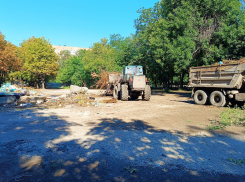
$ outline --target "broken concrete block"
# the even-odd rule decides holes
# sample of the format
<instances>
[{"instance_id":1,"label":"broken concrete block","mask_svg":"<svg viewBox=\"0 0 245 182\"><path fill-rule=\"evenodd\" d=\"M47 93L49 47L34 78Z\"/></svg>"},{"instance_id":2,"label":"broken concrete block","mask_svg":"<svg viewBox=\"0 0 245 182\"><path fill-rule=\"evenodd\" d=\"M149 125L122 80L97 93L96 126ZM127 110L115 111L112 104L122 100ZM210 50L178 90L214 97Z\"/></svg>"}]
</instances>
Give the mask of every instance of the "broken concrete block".
<instances>
[{"instance_id":1,"label":"broken concrete block","mask_svg":"<svg viewBox=\"0 0 245 182\"><path fill-rule=\"evenodd\" d=\"M76 94L81 93L85 93L89 90L88 89L87 87L81 87L74 85L70 85L70 90L71 94L75 94L74 93Z\"/></svg>"},{"instance_id":2,"label":"broken concrete block","mask_svg":"<svg viewBox=\"0 0 245 182\"><path fill-rule=\"evenodd\" d=\"M23 102L38 102L36 101L41 102L42 101L43 103L46 99L46 97L40 96L24 96L20 97L20 100L18 101Z\"/></svg>"},{"instance_id":3,"label":"broken concrete block","mask_svg":"<svg viewBox=\"0 0 245 182\"><path fill-rule=\"evenodd\" d=\"M101 96L106 94L106 90L99 90L93 89L95 90L88 90L88 92L86 93L93 95L97 95Z\"/></svg>"},{"instance_id":4,"label":"broken concrete block","mask_svg":"<svg viewBox=\"0 0 245 182\"><path fill-rule=\"evenodd\" d=\"M5 104L14 103L16 99L14 96L6 96L4 97L0 97L0 104Z\"/></svg>"}]
</instances>

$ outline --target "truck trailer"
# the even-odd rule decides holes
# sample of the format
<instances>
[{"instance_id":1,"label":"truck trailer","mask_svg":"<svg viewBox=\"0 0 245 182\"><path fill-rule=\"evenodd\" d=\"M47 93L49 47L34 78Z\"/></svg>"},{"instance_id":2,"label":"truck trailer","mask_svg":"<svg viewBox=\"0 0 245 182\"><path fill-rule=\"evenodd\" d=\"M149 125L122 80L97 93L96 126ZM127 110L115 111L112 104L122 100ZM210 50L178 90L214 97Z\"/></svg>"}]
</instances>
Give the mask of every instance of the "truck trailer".
<instances>
[{"instance_id":1,"label":"truck trailer","mask_svg":"<svg viewBox=\"0 0 245 182\"><path fill-rule=\"evenodd\" d=\"M189 77L189 86L192 87L192 95L196 104L204 105L209 103L215 106L222 107L230 103L234 105L244 105L245 99L245 58L235 62L227 64L212 65L208 66L192 67L190 68Z\"/></svg>"}]
</instances>

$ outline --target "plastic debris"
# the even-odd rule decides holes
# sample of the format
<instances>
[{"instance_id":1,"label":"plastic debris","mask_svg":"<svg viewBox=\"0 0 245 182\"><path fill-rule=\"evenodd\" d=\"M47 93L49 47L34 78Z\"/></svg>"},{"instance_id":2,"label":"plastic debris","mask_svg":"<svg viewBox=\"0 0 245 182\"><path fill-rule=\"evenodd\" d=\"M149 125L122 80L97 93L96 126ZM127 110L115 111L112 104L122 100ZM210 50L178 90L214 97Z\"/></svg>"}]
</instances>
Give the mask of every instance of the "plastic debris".
<instances>
[{"instance_id":1,"label":"plastic debris","mask_svg":"<svg viewBox=\"0 0 245 182\"><path fill-rule=\"evenodd\" d=\"M32 106L32 104L30 103L26 103L24 104L20 104L21 107Z\"/></svg>"}]
</instances>

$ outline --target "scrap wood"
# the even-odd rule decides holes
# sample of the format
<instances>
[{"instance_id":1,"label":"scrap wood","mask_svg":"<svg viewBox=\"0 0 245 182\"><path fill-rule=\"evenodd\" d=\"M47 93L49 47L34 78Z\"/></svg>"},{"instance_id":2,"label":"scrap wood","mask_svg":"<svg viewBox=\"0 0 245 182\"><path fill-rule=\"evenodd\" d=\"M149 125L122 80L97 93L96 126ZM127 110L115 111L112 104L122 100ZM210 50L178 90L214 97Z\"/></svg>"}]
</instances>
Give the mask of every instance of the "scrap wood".
<instances>
[{"instance_id":1,"label":"scrap wood","mask_svg":"<svg viewBox=\"0 0 245 182\"><path fill-rule=\"evenodd\" d=\"M103 103L117 103L117 99L115 98L114 98L107 100L103 100Z\"/></svg>"},{"instance_id":2,"label":"scrap wood","mask_svg":"<svg viewBox=\"0 0 245 182\"><path fill-rule=\"evenodd\" d=\"M112 74L119 74L119 72L112 72L104 71L105 70L101 71L100 75L99 76L100 79L96 82L96 88L102 89L106 89L109 81L109 75Z\"/></svg>"}]
</instances>

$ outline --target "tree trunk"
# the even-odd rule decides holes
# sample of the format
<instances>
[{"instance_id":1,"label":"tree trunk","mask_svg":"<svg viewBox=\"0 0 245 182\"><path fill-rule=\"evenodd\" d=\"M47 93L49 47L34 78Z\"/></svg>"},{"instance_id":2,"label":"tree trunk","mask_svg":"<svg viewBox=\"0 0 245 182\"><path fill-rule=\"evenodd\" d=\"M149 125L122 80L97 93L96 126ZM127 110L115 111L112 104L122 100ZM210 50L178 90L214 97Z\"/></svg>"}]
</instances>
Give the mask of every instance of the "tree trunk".
<instances>
[{"instance_id":1,"label":"tree trunk","mask_svg":"<svg viewBox=\"0 0 245 182\"><path fill-rule=\"evenodd\" d=\"M45 89L45 84L43 80L42 83L42 89Z\"/></svg>"},{"instance_id":2,"label":"tree trunk","mask_svg":"<svg viewBox=\"0 0 245 182\"><path fill-rule=\"evenodd\" d=\"M21 76L20 79L21 87L23 90L23 81Z\"/></svg>"},{"instance_id":3,"label":"tree trunk","mask_svg":"<svg viewBox=\"0 0 245 182\"><path fill-rule=\"evenodd\" d=\"M181 87L183 90L184 79L185 73L186 72L182 71L181 76L181 81L180 79L181 83Z\"/></svg>"},{"instance_id":4,"label":"tree trunk","mask_svg":"<svg viewBox=\"0 0 245 182\"><path fill-rule=\"evenodd\" d=\"M43 74L41 79L42 85L42 89L45 89L45 75Z\"/></svg>"}]
</instances>

